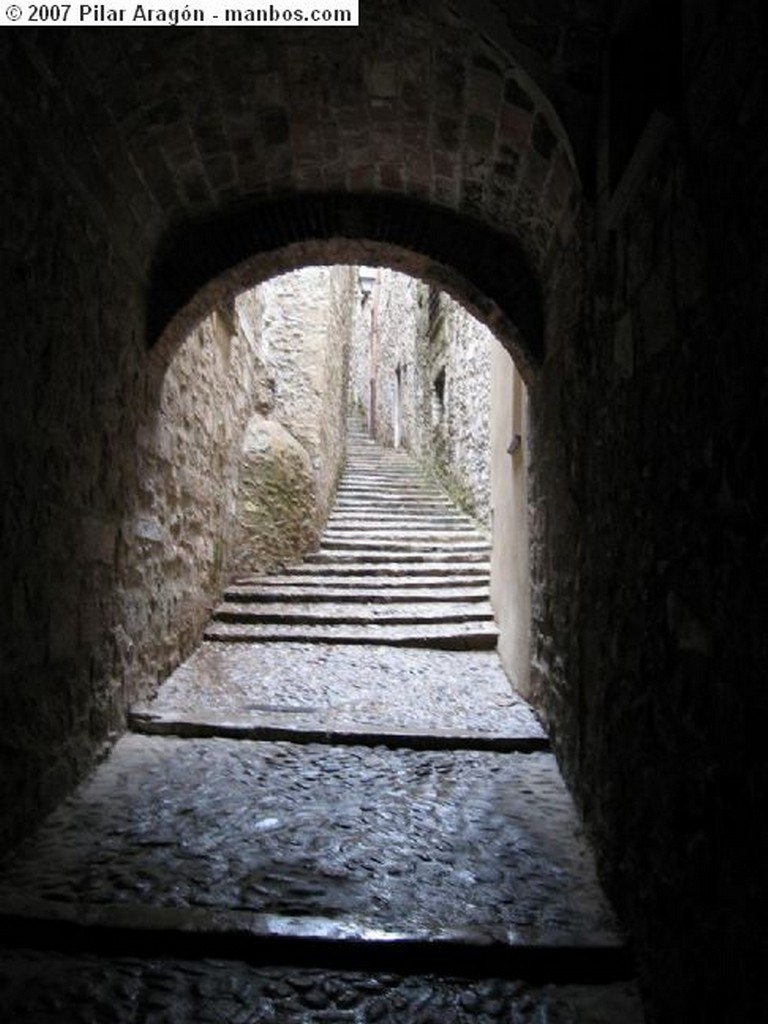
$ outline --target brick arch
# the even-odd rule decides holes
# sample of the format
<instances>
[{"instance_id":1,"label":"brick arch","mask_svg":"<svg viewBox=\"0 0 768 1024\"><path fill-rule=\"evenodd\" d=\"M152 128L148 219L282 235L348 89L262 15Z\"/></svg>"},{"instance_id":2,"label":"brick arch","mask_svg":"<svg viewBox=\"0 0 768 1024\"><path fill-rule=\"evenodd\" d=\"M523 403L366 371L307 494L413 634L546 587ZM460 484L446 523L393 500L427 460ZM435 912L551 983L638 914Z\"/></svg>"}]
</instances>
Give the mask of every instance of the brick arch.
<instances>
[{"instance_id":1,"label":"brick arch","mask_svg":"<svg viewBox=\"0 0 768 1024\"><path fill-rule=\"evenodd\" d=\"M153 266L149 295L148 326L150 340L161 339L160 349L165 359L189 329L213 307L226 306L236 294L276 274L308 265L343 263L385 265L435 283L455 297L492 328L525 372L541 364L544 354L544 326L539 286L518 241L441 208L396 197L313 195L260 204L182 226L168 236Z\"/></svg>"},{"instance_id":2,"label":"brick arch","mask_svg":"<svg viewBox=\"0 0 768 1024\"><path fill-rule=\"evenodd\" d=\"M572 146L552 103L503 40L489 35L492 27L474 20L472 5L455 6L435 0L416 5L382 0L366 6L360 29L316 32L308 30L81 33L50 46L50 60L75 117L62 128L60 151L87 154L98 148L98 162L78 183L106 220L126 262L149 298L148 333L152 341L206 283L251 255L309 240L364 239L413 251L454 274L520 329L531 365L544 355L544 327L551 334L554 289L561 286L563 261L575 238L581 188ZM412 233L403 222L407 203L415 221ZM200 249L195 267L183 241ZM277 240L269 217L283 218ZM481 253L483 265L472 266L472 252ZM530 295L543 296L536 311ZM459 245L459 225L467 232ZM200 269L209 258L207 277Z\"/></svg>"}]
</instances>

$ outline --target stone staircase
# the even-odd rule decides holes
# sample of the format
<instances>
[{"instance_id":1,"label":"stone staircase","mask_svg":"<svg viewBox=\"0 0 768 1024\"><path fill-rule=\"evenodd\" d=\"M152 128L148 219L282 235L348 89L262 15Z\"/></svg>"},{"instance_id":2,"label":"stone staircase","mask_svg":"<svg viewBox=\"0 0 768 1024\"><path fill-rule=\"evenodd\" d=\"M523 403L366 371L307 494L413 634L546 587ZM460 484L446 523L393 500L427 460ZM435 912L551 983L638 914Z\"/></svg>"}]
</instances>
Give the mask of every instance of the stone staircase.
<instances>
[{"instance_id":1,"label":"stone staircase","mask_svg":"<svg viewBox=\"0 0 768 1024\"><path fill-rule=\"evenodd\" d=\"M438 486L425 478L406 454L381 448L358 430L349 433L346 470L338 488L337 500L317 551L307 555L302 564L275 575L242 578L228 588L205 634L206 640L221 642L294 642L407 646L462 650L495 648L498 635L488 597L490 544L471 518L461 514Z\"/></svg>"},{"instance_id":2,"label":"stone staircase","mask_svg":"<svg viewBox=\"0 0 768 1024\"><path fill-rule=\"evenodd\" d=\"M348 467L320 548L300 564L262 578L241 578L226 592L199 649L171 675L151 704L133 709L131 728L85 784L0 869L0 1019L39 1024L273 1024L475 1024L641 1024L642 1014L626 943L597 881L593 859L544 732L531 708L511 691L493 648L496 636L488 601L488 542L401 453L384 451L358 434L350 438Z\"/></svg>"}]
</instances>

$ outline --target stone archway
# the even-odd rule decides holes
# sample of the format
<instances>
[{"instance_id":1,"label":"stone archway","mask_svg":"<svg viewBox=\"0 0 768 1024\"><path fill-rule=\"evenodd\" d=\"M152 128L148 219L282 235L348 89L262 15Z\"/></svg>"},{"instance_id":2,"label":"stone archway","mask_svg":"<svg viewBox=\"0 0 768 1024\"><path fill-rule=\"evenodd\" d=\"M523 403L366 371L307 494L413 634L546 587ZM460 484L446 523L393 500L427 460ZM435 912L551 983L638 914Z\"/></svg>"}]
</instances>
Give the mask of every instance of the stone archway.
<instances>
[{"instance_id":1,"label":"stone archway","mask_svg":"<svg viewBox=\"0 0 768 1024\"><path fill-rule=\"evenodd\" d=\"M310 265L340 263L389 266L434 284L452 294L498 334L521 367L531 372L545 360L544 322L539 285L518 241L435 206L383 196L315 196L254 205L250 209L186 224L170 234L163 243L154 264L149 294L148 327L150 344L163 335L161 350L169 347L213 306L230 304L234 295L276 274Z\"/></svg>"},{"instance_id":2,"label":"stone archway","mask_svg":"<svg viewBox=\"0 0 768 1024\"><path fill-rule=\"evenodd\" d=\"M529 371L557 351L578 306L581 267L578 257L580 181L572 146L553 106L503 40L446 4L405 5L384 0L368 9L362 28L348 32L142 31L7 35L0 46L9 75L3 100L7 190L6 248L13 274L6 294L9 319L8 374L13 437L8 463L17 515L8 525L6 577L14 589L18 621L9 633L8 707L17 706L31 673L41 675L25 722L56 721L44 751L30 734L23 795L13 821L31 820L75 779L108 732L121 729L127 704L179 658L180 604L142 517L136 453L163 371L188 322L180 317L197 295L224 299L245 269L248 283L297 266L343 259L408 269L453 293L503 336ZM61 678L77 681L67 713L51 716L44 705L62 693ZM38 623L48 631L48 662L39 668ZM53 778L48 768L60 755L67 767ZM195 633L190 615L184 637ZM80 749L76 764L66 751Z\"/></svg>"}]
</instances>

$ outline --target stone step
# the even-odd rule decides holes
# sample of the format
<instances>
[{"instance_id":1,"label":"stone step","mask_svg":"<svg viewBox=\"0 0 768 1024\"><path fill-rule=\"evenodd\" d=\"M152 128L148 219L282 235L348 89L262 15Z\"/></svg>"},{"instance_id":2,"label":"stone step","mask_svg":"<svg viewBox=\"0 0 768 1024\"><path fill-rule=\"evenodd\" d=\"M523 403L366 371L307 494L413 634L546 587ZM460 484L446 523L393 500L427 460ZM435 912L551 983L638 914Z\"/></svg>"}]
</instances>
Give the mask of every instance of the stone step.
<instances>
[{"instance_id":1,"label":"stone step","mask_svg":"<svg viewBox=\"0 0 768 1024\"><path fill-rule=\"evenodd\" d=\"M352 537L324 534L321 540L321 551L372 551L415 552L443 552L447 555L482 553L487 559L490 555L490 546L487 541L477 539L477 534L467 541L462 537L455 538L436 538L428 534L421 537L394 535L378 536L374 534L356 534Z\"/></svg>"},{"instance_id":2,"label":"stone step","mask_svg":"<svg viewBox=\"0 0 768 1024\"><path fill-rule=\"evenodd\" d=\"M20 1014L2 1019L41 1022L106 1020L102 1008L110 1006L109 1020L124 1024L139 1020L281 1020L315 1024L319 1022L457 1020L451 1011L478 988L492 1008L485 1014L481 999L463 1020L495 1024L505 1008L512 1014L502 1019L528 1024L552 1020L569 1024L643 1024L641 1005L633 977L632 958L624 941L609 935L578 936L578 942L530 941L525 928L489 937L481 928L374 928L355 918L316 915L254 913L240 908L170 907L131 902L72 902L11 896L0 900L0 924L14 952L0 960L0 971L10 960L15 972L37 951L45 951L45 966L24 994L5 984L0 1010L13 1007L13 995ZM317 1008L323 985L336 976L349 989L354 972L362 995L354 1004L369 1005L369 1016L350 1016L346 1008L330 1015ZM168 1014L137 1017L131 981L142 966L157 986L149 1005ZM275 999L287 1006L288 1016L252 1017L260 973L266 1000L258 999L260 1009ZM435 991L447 1015L423 1017L426 996L433 1011ZM56 1016L47 1015L59 983ZM83 982L72 999L72 974ZM221 1006L232 1006L235 1017L221 1017ZM192 1015L179 1017L179 1007L187 1001ZM391 999L396 1003L397 1017L385 1015ZM230 1001L234 991L240 996L235 1006ZM494 979L489 993L484 981ZM421 983L414 992L414 975Z\"/></svg>"},{"instance_id":3,"label":"stone step","mask_svg":"<svg viewBox=\"0 0 768 1024\"><path fill-rule=\"evenodd\" d=\"M365 494L353 493L342 493L337 496L334 508L351 508L365 511L372 510L394 511L399 510L408 511L414 508L427 512L434 511L447 513L456 511L456 507L445 497L427 492L417 493L405 493L391 489L384 489L378 492L370 492Z\"/></svg>"},{"instance_id":4,"label":"stone step","mask_svg":"<svg viewBox=\"0 0 768 1024\"><path fill-rule=\"evenodd\" d=\"M464 589L473 594L482 593L488 582L481 575L465 574L441 575L415 575L409 574L375 575L361 578L353 574L335 575L331 573L310 573L306 567L298 566L305 571L297 575L287 574L242 576L232 582L230 586L236 590L253 588L265 591L285 589L289 591L302 588L315 589L322 592L367 589L365 590L387 592L391 590L407 592L424 588L430 595L443 590Z\"/></svg>"},{"instance_id":5,"label":"stone step","mask_svg":"<svg viewBox=\"0 0 768 1024\"><path fill-rule=\"evenodd\" d=\"M329 519L348 519L352 518L369 519L377 515L383 515L389 518L396 518L413 519L418 521L444 519L450 522L460 522L477 528L479 522L451 505L422 511L406 509L402 509L397 506L372 510L365 504L358 504L354 507L334 507L329 515Z\"/></svg>"},{"instance_id":6,"label":"stone step","mask_svg":"<svg viewBox=\"0 0 768 1024\"><path fill-rule=\"evenodd\" d=\"M254 935L279 944L280 937L343 941L355 937L375 945L377 931L389 944L407 940L400 963L406 966L409 943L438 946L447 963L462 969L452 956L477 946L477 970L494 974L481 955L538 951L626 952L622 934L598 884L593 859L553 755L545 752L426 751L219 739L181 739L130 734L119 739L110 757L0 870L0 901L6 925L12 917L37 917L41 942L51 939L44 922L142 929L146 938L171 927L194 936L225 928L242 957ZM201 942L199 952L218 950Z\"/></svg>"},{"instance_id":7,"label":"stone step","mask_svg":"<svg viewBox=\"0 0 768 1024\"><path fill-rule=\"evenodd\" d=\"M347 474L356 473L376 475L383 473L397 473L403 475L424 478L424 474L418 465L406 459L400 458L373 458L365 454L348 453L346 468Z\"/></svg>"},{"instance_id":8,"label":"stone step","mask_svg":"<svg viewBox=\"0 0 768 1024\"><path fill-rule=\"evenodd\" d=\"M372 464L367 466L360 464L353 465L348 463L347 468L341 477L342 480L347 479L359 480L363 482L376 481L393 478L420 481L427 479L417 467L407 466L377 466Z\"/></svg>"},{"instance_id":9,"label":"stone step","mask_svg":"<svg viewBox=\"0 0 768 1024\"><path fill-rule=\"evenodd\" d=\"M131 711L128 723L132 732L147 735L205 739L215 737L263 742L321 743L348 746L381 747L398 750L442 751L475 750L499 753L526 753L550 750L547 736L523 734L515 735L454 729L429 731L401 728L372 731L362 726L338 728L327 722L320 726L292 723L290 713L281 715L282 721L265 722L263 714L251 711L219 711L212 709L165 708L157 711L150 706L138 706Z\"/></svg>"},{"instance_id":10,"label":"stone step","mask_svg":"<svg viewBox=\"0 0 768 1024\"><path fill-rule=\"evenodd\" d=\"M346 550L330 550L322 548L305 556L305 564L310 565L332 562L341 565L355 563L361 563L371 565L385 563L398 563L418 565L429 563L446 566L446 571L451 572L451 566L463 562L474 562L484 566L490 572L487 548L472 550L453 550L449 552L442 550L433 550L415 551L411 550L399 551L395 549L369 550L365 548L350 547Z\"/></svg>"},{"instance_id":11,"label":"stone step","mask_svg":"<svg viewBox=\"0 0 768 1024\"><path fill-rule=\"evenodd\" d=\"M262 606L229 600L214 608L213 618L216 622L227 623L302 626L334 626L338 625L373 626L407 626L417 630L424 625L479 623L494 623L493 610L487 602L471 604L444 604L440 602L400 603L394 606L380 603L370 604L361 603L325 604L320 608L313 604L299 601Z\"/></svg>"},{"instance_id":12,"label":"stone step","mask_svg":"<svg viewBox=\"0 0 768 1024\"><path fill-rule=\"evenodd\" d=\"M426 476L417 469L395 466L348 466L339 479L339 483L348 483L364 485L387 483L394 481L423 486L439 486L434 479Z\"/></svg>"},{"instance_id":13,"label":"stone step","mask_svg":"<svg viewBox=\"0 0 768 1024\"><path fill-rule=\"evenodd\" d=\"M430 480L431 478L423 473L419 467L411 463L394 460L386 461L367 460L353 457L347 461L346 467L340 478L358 476L365 478L378 478L384 476L395 476L406 479Z\"/></svg>"},{"instance_id":14,"label":"stone step","mask_svg":"<svg viewBox=\"0 0 768 1024\"><path fill-rule=\"evenodd\" d=\"M364 510L373 509L398 509L407 510L415 508L426 511L435 510L455 510L455 506L447 499L433 493L425 491L420 492L414 491L410 492L396 491L392 489L383 489L380 491L363 493L351 492L343 492L337 496L335 508L346 508L353 507Z\"/></svg>"},{"instance_id":15,"label":"stone step","mask_svg":"<svg viewBox=\"0 0 768 1024\"><path fill-rule=\"evenodd\" d=\"M226 602L277 604L290 601L309 602L396 603L417 602L450 603L487 601L487 587L447 587L428 589L407 588L403 586L377 587L358 584L349 587L315 585L309 584L290 586L284 584L279 586L229 586L223 595Z\"/></svg>"},{"instance_id":16,"label":"stone step","mask_svg":"<svg viewBox=\"0 0 768 1024\"><path fill-rule=\"evenodd\" d=\"M405 514L395 511L382 513L356 512L332 512L327 522L327 528L342 528L347 529L380 525L383 529L392 524L400 524L406 528L478 529L478 524L466 516L438 514Z\"/></svg>"},{"instance_id":17,"label":"stone step","mask_svg":"<svg viewBox=\"0 0 768 1024\"><path fill-rule=\"evenodd\" d=\"M420 564L412 560L396 561L373 561L365 559L355 560L344 559L339 561L320 560L313 563L306 562L291 566L284 567L281 574L289 577L304 576L311 572L312 578L339 576L343 577L400 578L454 578L458 577L480 579L486 584L490 584L490 567L488 562L441 560L430 563L427 559Z\"/></svg>"},{"instance_id":18,"label":"stone step","mask_svg":"<svg viewBox=\"0 0 768 1024\"><path fill-rule=\"evenodd\" d=\"M348 491L357 492L380 492L390 488L406 491L428 492L437 496L446 496L445 490L437 484L422 477L406 478L399 474L394 474L389 478L382 478L378 480L361 480L356 474L340 478L337 490L337 497Z\"/></svg>"},{"instance_id":19,"label":"stone step","mask_svg":"<svg viewBox=\"0 0 768 1024\"><path fill-rule=\"evenodd\" d=\"M330 734L366 732L377 735L478 735L513 738L524 742L529 750L546 743L546 732L528 704L514 694L495 651L463 651L414 648L388 648L372 645L332 646L285 642L268 645L205 642L171 674L145 712L176 714L181 709L201 720L225 720L254 725L315 731Z\"/></svg>"},{"instance_id":20,"label":"stone step","mask_svg":"<svg viewBox=\"0 0 768 1024\"><path fill-rule=\"evenodd\" d=\"M335 500L352 499L360 501L364 501L381 496L393 496L407 498L415 498L444 499L446 494L439 489L416 482L410 485L403 485L401 480L394 478L390 481L383 481L376 485L347 484L341 483L336 494Z\"/></svg>"},{"instance_id":21,"label":"stone step","mask_svg":"<svg viewBox=\"0 0 768 1024\"><path fill-rule=\"evenodd\" d=\"M405 520L401 517L383 520L379 517L371 517L366 519L346 520L332 519L328 521L323 535L335 535L349 537L359 534L380 534L384 536L403 535L418 538L428 534L447 535L453 540L457 539L457 535L466 535L467 538L488 540L487 536L473 524L460 521L447 521L443 519L419 519Z\"/></svg>"},{"instance_id":22,"label":"stone step","mask_svg":"<svg viewBox=\"0 0 768 1024\"><path fill-rule=\"evenodd\" d=\"M498 631L493 624L475 623L404 625L388 625L381 623L366 625L268 625L210 622L205 631L204 640L226 643L273 643L280 642L391 646L400 647L435 648L445 650L493 650L498 642Z\"/></svg>"},{"instance_id":23,"label":"stone step","mask_svg":"<svg viewBox=\"0 0 768 1024\"><path fill-rule=\"evenodd\" d=\"M366 529L341 529L337 527L326 528L323 533L323 548L336 547L337 543L347 545L356 544L363 545L383 543L444 545L447 550L453 550L458 545L483 545L488 549L488 543L476 530L464 529L444 530L430 529L426 526L421 529L408 528L376 529L370 527Z\"/></svg>"},{"instance_id":24,"label":"stone step","mask_svg":"<svg viewBox=\"0 0 768 1024\"><path fill-rule=\"evenodd\" d=\"M417 947L396 944L412 958L405 973L378 973L366 958L366 944L314 944L319 960L313 963L309 941L295 950L304 954L288 966L285 957L258 957L259 963L248 963L234 952L236 928L209 932L217 957L211 961L197 932L198 958L169 955L169 950L190 945L181 927L151 933L150 949L142 948L142 929L66 926L59 920L53 930L61 948L45 945L43 936L49 934L50 919L26 906L24 914L1 918L0 927L18 937L17 948L4 954L0 964L3 1020L58 1024L74 1021L98 1022L108 1018L111 1024L135 1024L137 1004L152 1008L146 1020L198 1022L275 1021L308 1024L331 1022L379 1021L383 1024L421 1021L534 1024L549 1021L565 1024L641 1024L643 1017L636 985L628 981L567 979L562 975L569 957L549 951L547 979L532 979L529 959L525 986L518 978L458 977L456 966L481 961L478 946L427 949L431 973L414 971ZM591 974L600 957L596 950L588 961ZM512 960L499 957L507 973L512 972ZM286 954L285 938L277 938L277 949ZM387 936L379 936L378 950L383 953ZM552 984L552 970L557 965L559 984ZM344 966L336 953L346 950ZM524 965L517 956L517 975ZM253 952L254 935L247 941ZM356 958L357 970L349 970Z\"/></svg>"},{"instance_id":25,"label":"stone step","mask_svg":"<svg viewBox=\"0 0 768 1024\"><path fill-rule=\"evenodd\" d=\"M394 468L390 470L383 469L373 470L349 469L340 477L339 486L349 485L358 487L387 486L393 483L411 486L434 486L434 484L417 471L406 471Z\"/></svg>"},{"instance_id":26,"label":"stone step","mask_svg":"<svg viewBox=\"0 0 768 1024\"><path fill-rule=\"evenodd\" d=\"M388 505L383 503L377 506L367 505L363 507L358 504L342 505L337 505L335 511L346 515L351 513L358 515L383 517L389 515L391 521L393 516L398 517L408 516L426 519L443 515L451 510L449 505L426 507L422 504L413 504L405 505L393 502Z\"/></svg>"},{"instance_id":27,"label":"stone step","mask_svg":"<svg viewBox=\"0 0 768 1024\"><path fill-rule=\"evenodd\" d=\"M358 503L344 504L340 503L335 506L333 514L345 516L359 516L365 518L377 517L382 521L386 520L390 522L408 517L424 521L452 515L456 510L449 504L434 504L426 506L422 503L381 502L375 505L371 504L362 505Z\"/></svg>"}]
</instances>

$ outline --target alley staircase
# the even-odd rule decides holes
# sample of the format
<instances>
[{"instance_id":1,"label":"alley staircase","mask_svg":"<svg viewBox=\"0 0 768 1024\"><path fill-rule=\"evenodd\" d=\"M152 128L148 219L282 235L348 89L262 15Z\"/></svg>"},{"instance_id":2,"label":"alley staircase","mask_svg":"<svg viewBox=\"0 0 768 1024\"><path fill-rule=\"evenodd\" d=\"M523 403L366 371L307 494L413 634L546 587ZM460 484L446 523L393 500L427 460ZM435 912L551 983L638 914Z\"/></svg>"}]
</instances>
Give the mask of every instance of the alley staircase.
<instances>
[{"instance_id":1,"label":"alley staircase","mask_svg":"<svg viewBox=\"0 0 768 1024\"><path fill-rule=\"evenodd\" d=\"M225 602L217 608L204 638L212 641L263 642L294 641L339 644L376 644L454 649L494 649L499 638L488 596L490 545L473 520L459 512L438 485L424 477L405 453L380 448L358 429L349 433L346 470L320 548L281 574L242 579L225 591Z\"/></svg>"},{"instance_id":2,"label":"alley staircase","mask_svg":"<svg viewBox=\"0 0 768 1024\"><path fill-rule=\"evenodd\" d=\"M642 1016L626 944L597 882L593 860L541 726L529 706L510 690L494 649L497 633L489 603L489 541L403 453L384 450L355 430L348 442L348 465L318 551L276 573L239 579L227 589L198 650L172 674L151 704L133 709L131 730L85 783L0 870L0 1020L88 1024L254 1024L264 1022L387 1024L545 1024L640 1024Z\"/></svg>"}]
</instances>

